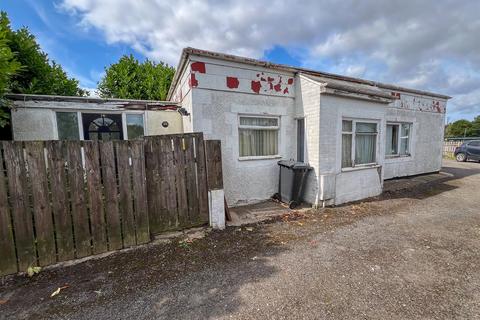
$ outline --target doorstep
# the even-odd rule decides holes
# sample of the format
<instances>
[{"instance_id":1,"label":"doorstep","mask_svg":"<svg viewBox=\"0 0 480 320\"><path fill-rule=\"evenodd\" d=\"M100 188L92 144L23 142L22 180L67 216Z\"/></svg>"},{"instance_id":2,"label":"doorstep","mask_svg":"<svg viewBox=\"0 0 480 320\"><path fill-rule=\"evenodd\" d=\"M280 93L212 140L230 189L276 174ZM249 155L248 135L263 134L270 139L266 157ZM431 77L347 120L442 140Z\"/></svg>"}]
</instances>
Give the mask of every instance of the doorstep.
<instances>
[{"instance_id":1,"label":"doorstep","mask_svg":"<svg viewBox=\"0 0 480 320\"><path fill-rule=\"evenodd\" d=\"M227 226L239 226L247 224L257 223L263 221L269 220L273 218L287 214L304 210L308 210L310 207L307 205L303 205L293 210L288 208L288 205L274 200L267 200L262 202L254 204L230 208L231 221L227 221Z\"/></svg>"}]
</instances>

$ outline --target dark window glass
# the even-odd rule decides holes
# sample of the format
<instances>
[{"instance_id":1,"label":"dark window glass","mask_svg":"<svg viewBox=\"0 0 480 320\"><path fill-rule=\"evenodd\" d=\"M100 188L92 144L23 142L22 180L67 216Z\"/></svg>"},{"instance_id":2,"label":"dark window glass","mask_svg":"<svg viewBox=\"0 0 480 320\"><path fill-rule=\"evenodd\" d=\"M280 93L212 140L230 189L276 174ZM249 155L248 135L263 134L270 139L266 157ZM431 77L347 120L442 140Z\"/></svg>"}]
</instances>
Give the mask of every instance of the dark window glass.
<instances>
[{"instance_id":1,"label":"dark window glass","mask_svg":"<svg viewBox=\"0 0 480 320\"><path fill-rule=\"evenodd\" d=\"M59 140L80 140L79 134L78 119L76 112L56 112L58 135Z\"/></svg>"},{"instance_id":2,"label":"dark window glass","mask_svg":"<svg viewBox=\"0 0 480 320\"><path fill-rule=\"evenodd\" d=\"M129 140L131 139L135 139L142 138L144 135L144 128L143 115L141 114L127 114L126 116L127 132L127 136Z\"/></svg>"},{"instance_id":3,"label":"dark window glass","mask_svg":"<svg viewBox=\"0 0 480 320\"><path fill-rule=\"evenodd\" d=\"M119 140L123 139L122 124L122 119L120 114L102 114L86 113L82 113L82 120L83 124L84 136L85 140L101 140L105 141L112 140Z\"/></svg>"}]
</instances>

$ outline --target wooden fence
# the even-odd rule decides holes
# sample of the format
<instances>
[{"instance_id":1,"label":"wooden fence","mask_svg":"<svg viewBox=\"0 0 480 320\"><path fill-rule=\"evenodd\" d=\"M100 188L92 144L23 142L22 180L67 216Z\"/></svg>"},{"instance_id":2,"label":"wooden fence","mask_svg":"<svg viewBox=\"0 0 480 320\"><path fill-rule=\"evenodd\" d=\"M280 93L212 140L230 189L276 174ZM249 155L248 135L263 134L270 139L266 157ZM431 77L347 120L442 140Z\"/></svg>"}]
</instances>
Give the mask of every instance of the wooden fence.
<instances>
[{"instance_id":1,"label":"wooden fence","mask_svg":"<svg viewBox=\"0 0 480 320\"><path fill-rule=\"evenodd\" d=\"M202 133L149 137L144 140L103 142L91 141L0 142L0 275L24 271L30 266L44 266L59 262L128 247L149 242L152 234L208 223L208 180L216 181L221 180L221 164L216 164L218 156L208 159ZM207 161L212 163L213 167L207 171ZM205 144L219 144L216 140Z\"/></svg>"},{"instance_id":2,"label":"wooden fence","mask_svg":"<svg viewBox=\"0 0 480 320\"><path fill-rule=\"evenodd\" d=\"M152 234L157 234L164 231L200 225L208 222L208 192L205 149L203 135L194 133L181 135L169 135L145 138L145 153L147 172L147 186L148 208L150 219L150 229ZM216 173L212 171L211 175L215 177Z\"/></svg>"}]
</instances>

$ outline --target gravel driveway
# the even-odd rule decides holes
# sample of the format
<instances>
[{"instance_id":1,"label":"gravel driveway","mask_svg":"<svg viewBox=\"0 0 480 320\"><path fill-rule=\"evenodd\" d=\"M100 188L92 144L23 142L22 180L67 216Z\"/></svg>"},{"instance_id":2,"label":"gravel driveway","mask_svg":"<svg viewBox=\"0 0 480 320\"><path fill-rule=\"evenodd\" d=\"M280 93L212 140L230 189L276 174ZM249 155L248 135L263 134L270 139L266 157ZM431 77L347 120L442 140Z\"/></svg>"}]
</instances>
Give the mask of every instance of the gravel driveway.
<instances>
[{"instance_id":1,"label":"gravel driveway","mask_svg":"<svg viewBox=\"0 0 480 320\"><path fill-rule=\"evenodd\" d=\"M405 190L391 192L371 200L334 208L289 215L272 222L209 233L205 238L193 241L155 245L64 268L42 272L32 279L17 277L7 280L0 289L0 319L298 319L479 319L480 313L480 164L444 161L444 170L454 176ZM67 285L57 296L49 298L54 289Z\"/></svg>"}]
</instances>

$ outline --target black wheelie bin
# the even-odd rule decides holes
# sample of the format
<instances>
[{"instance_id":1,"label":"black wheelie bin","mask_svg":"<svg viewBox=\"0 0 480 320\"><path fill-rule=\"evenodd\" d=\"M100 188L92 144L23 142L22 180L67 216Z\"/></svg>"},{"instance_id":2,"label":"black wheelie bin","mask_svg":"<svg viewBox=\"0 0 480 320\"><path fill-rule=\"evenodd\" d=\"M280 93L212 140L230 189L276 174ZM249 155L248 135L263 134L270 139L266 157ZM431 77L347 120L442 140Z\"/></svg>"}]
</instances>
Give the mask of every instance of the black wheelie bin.
<instances>
[{"instance_id":1,"label":"black wheelie bin","mask_svg":"<svg viewBox=\"0 0 480 320\"><path fill-rule=\"evenodd\" d=\"M312 168L307 164L302 162L296 162L292 160L282 160L278 162L280 168L279 179L279 191L274 197L283 202L288 204L290 209L293 209L302 203L304 190L307 176L309 172Z\"/></svg>"}]
</instances>

